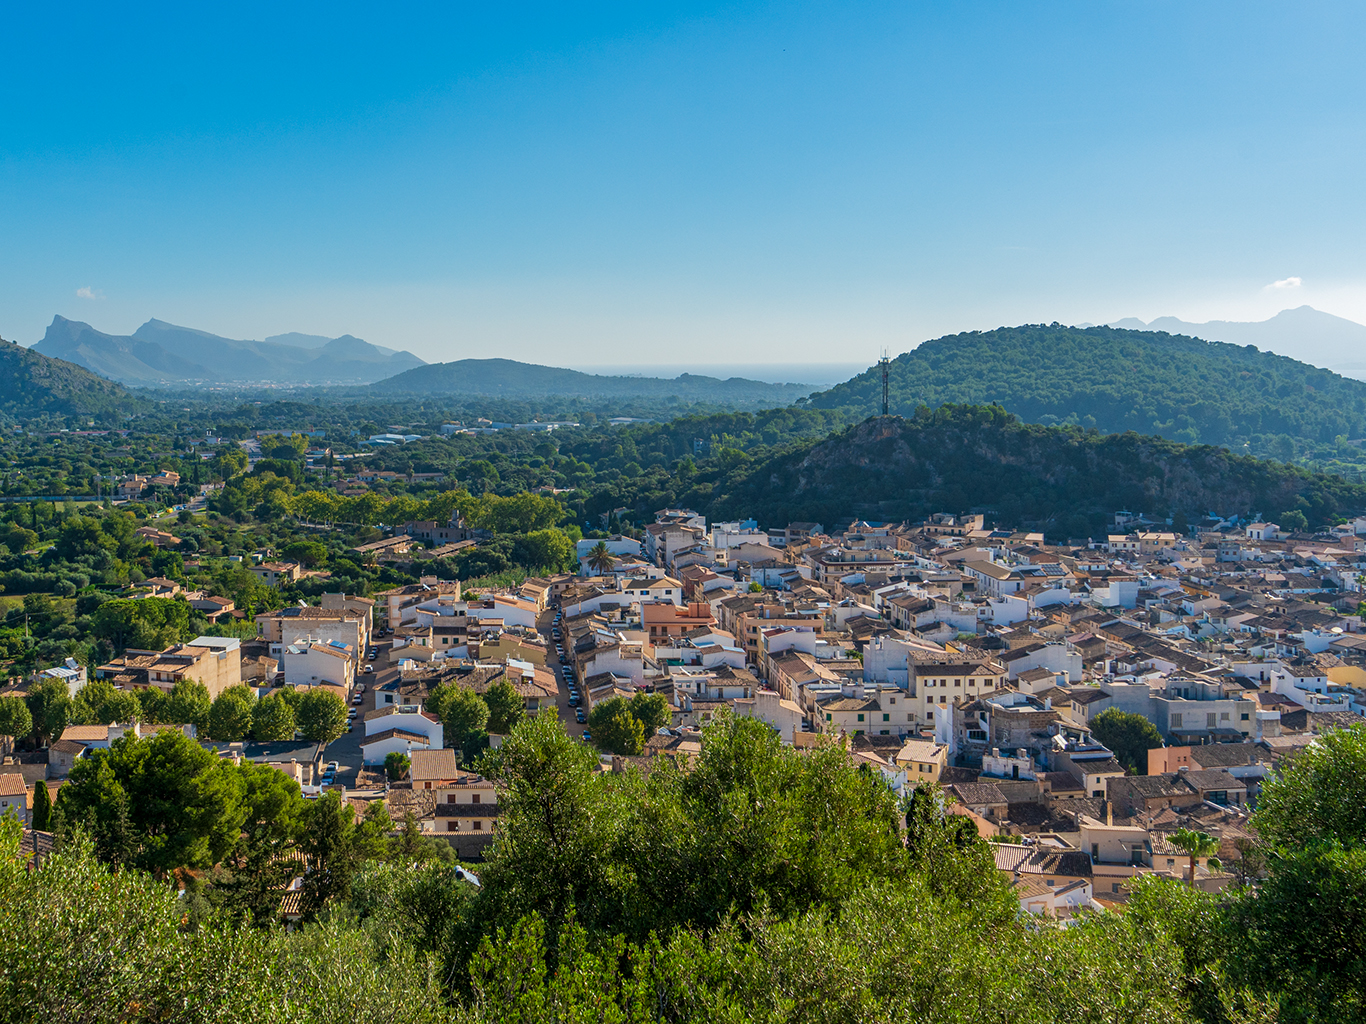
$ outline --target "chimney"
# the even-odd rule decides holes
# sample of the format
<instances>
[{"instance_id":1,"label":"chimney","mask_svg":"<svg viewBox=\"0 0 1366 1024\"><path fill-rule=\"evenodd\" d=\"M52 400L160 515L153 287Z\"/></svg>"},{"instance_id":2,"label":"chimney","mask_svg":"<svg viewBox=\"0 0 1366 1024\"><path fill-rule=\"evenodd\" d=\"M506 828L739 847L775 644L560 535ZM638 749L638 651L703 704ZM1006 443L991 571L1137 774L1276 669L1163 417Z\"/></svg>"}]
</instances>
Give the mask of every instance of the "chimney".
<instances>
[{"instance_id":1,"label":"chimney","mask_svg":"<svg viewBox=\"0 0 1366 1024\"><path fill-rule=\"evenodd\" d=\"M1048 711L1052 710L1052 702L1051 697L1046 697L1044 703L1044 710Z\"/></svg>"}]
</instances>

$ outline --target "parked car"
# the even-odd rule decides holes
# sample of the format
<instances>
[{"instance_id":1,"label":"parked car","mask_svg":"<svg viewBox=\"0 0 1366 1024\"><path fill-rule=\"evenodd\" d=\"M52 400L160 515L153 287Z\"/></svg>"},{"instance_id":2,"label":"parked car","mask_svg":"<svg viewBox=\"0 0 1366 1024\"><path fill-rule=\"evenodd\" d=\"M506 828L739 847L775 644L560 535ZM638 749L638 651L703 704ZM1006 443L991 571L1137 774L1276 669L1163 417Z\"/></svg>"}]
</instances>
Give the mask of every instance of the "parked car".
<instances>
[{"instance_id":1,"label":"parked car","mask_svg":"<svg viewBox=\"0 0 1366 1024\"><path fill-rule=\"evenodd\" d=\"M373 665L368 663L363 666L363 673L369 674L373 672Z\"/></svg>"},{"instance_id":2,"label":"parked car","mask_svg":"<svg viewBox=\"0 0 1366 1024\"><path fill-rule=\"evenodd\" d=\"M582 709L578 709L576 712L576 718L579 723L586 723L586 716Z\"/></svg>"},{"instance_id":3,"label":"parked car","mask_svg":"<svg viewBox=\"0 0 1366 1024\"><path fill-rule=\"evenodd\" d=\"M359 706L363 701L363 695L358 693L353 699L353 705Z\"/></svg>"},{"instance_id":4,"label":"parked car","mask_svg":"<svg viewBox=\"0 0 1366 1024\"><path fill-rule=\"evenodd\" d=\"M591 732L585 728L582 735L584 742L591 742Z\"/></svg>"},{"instance_id":5,"label":"parked car","mask_svg":"<svg viewBox=\"0 0 1366 1024\"><path fill-rule=\"evenodd\" d=\"M328 774L335 774L340 768L339 762L334 760L327 763L324 768L324 772Z\"/></svg>"},{"instance_id":6,"label":"parked car","mask_svg":"<svg viewBox=\"0 0 1366 1024\"><path fill-rule=\"evenodd\" d=\"M569 702L570 706L577 707L580 703L580 698L576 695L571 695Z\"/></svg>"}]
</instances>

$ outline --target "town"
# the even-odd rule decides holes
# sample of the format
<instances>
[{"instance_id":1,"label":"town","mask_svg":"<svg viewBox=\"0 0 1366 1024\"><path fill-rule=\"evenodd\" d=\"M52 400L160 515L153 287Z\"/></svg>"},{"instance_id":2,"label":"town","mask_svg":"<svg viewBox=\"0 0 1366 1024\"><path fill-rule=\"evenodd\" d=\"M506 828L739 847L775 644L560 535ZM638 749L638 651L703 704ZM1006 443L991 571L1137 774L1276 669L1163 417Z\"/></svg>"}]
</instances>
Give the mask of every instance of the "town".
<instances>
[{"instance_id":1,"label":"town","mask_svg":"<svg viewBox=\"0 0 1366 1024\"><path fill-rule=\"evenodd\" d=\"M0 109L0 1024L1357 1024L1366 1018L1366 287L1361 251L1361 4L797 4L173 6L19 4L8 10Z\"/></svg>"},{"instance_id":2,"label":"town","mask_svg":"<svg viewBox=\"0 0 1366 1024\"><path fill-rule=\"evenodd\" d=\"M1207 518L1180 532L1127 511L1113 515L1115 533L1081 547L1046 545L1042 534L990 529L981 515L937 514L918 524L797 523L761 530L755 521L711 523L691 509L665 509L635 537L620 535L577 541L578 572L525 579L518 587L466 593L460 582L427 577L368 596L323 593L318 604L256 613L254 638L202 636L155 651L127 648L107 663L86 668L69 659L4 692L32 703L43 687L59 684L73 701L95 688L108 708L137 708L127 719L68 725L35 750L15 745L26 736L5 736L0 811L10 809L30 828L24 846L50 849L52 804L79 763L124 737L176 729L220 757L284 772L309 799L334 790L357 809L378 801L476 864L498 835L498 787L474 771L479 743L495 746L523 715L557 717L570 734L598 751L602 772L628 771L662 756L686 765L701 752L706 725L724 714L756 719L775 731L784 746L836 745L903 799L919 786L940 786L949 810L989 841L1024 910L1063 921L1124 903L1133 878L1158 873L1213 891L1256 874L1248 821L1263 779L1330 730L1350 728L1366 714L1366 516L1319 534L1285 532L1275 523ZM410 558L412 550L479 544L458 513L449 522L409 521L363 547L385 558ZM253 709L331 700L322 726L253 738ZM155 690L172 703L184 684L198 684L205 699L198 722L145 721L146 704L118 700ZM233 602L154 577L136 588L140 596L185 602L212 621L231 620ZM280 588L308 571L261 551L244 564L266 586ZM499 716L472 723L452 691L487 697ZM290 882L279 903L282 920L297 920L302 873ZM219 708L239 699L247 705L238 723ZM178 543L170 532L140 532L156 545Z\"/></svg>"}]
</instances>

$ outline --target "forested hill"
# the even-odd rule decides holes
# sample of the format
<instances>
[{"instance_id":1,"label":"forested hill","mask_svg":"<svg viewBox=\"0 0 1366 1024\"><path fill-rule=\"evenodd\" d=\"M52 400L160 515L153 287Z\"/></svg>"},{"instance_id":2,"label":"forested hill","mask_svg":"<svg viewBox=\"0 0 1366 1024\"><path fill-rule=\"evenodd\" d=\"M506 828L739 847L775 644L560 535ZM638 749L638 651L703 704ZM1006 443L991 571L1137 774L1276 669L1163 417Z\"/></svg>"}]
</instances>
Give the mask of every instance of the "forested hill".
<instances>
[{"instance_id":1,"label":"forested hill","mask_svg":"<svg viewBox=\"0 0 1366 1024\"><path fill-rule=\"evenodd\" d=\"M1329 442L1342 435L1355 439L1366 435L1366 383L1252 347L1210 342L1186 336L1103 327L1077 328L1052 324L963 333L929 341L893 360L890 367L890 412L910 416L920 404L935 407L945 403L998 403L1027 421L1047 424L1072 423L1109 432L1132 430L1192 443L1228 444L1249 442L1254 454L1290 455L1281 436ZM882 379L876 366L861 375L809 399L809 407L845 410L861 417L879 412Z\"/></svg>"},{"instance_id":2,"label":"forested hill","mask_svg":"<svg viewBox=\"0 0 1366 1024\"><path fill-rule=\"evenodd\" d=\"M136 398L123 387L70 362L49 357L0 338L0 417L23 421L42 414L57 417L85 417L103 420L120 418L123 414L141 411L147 407L145 400Z\"/></svg>"},{"instance_id":3,"label":"forested hill","mask_svg":"<svg viewBox=\"0 0 1366 1024\"><path fill-rule=\"evenodd\" d=\"M766 525L808 520L830 525L853 516L882 521L899 521L937 511L988 507L1009 523L1045 525L1053 536L1085 536L1103 526L1104 513L1121 508L1160 514L1182 513L1192 517L1208 513L1277 516L1292 509L1302 511L1311 525L1320 526L1338 515L1366 508L1366 486L1209 446L1189 446L1161 438L1130 433L1102 435L1095 431L1028 425L998 407L946 405L911 417L873 418L824 440L754 463L728 480L719 479L708 511L714 519L753 515Z\"/></svg>"},{"instance_id":4,"label":"forested hill","mask_svg":"<svg viewBox=\"0 0 1366 1024\"><path fill-rule=\"evenodd\" d=\"M426 366L401 373L372 385L369 391L380 394L417 394L459 397L476 396L516 399L542 399L552 397L613 398L646 398L683 403L708 403L731 408L761 408L787 405L813 392L813 387L800 384L776 384L737 378L724 379L688 374L671 379L628 376L595 375L564 368L523 363L506 359L465 359Z\"/></svg>"}]
</instances>

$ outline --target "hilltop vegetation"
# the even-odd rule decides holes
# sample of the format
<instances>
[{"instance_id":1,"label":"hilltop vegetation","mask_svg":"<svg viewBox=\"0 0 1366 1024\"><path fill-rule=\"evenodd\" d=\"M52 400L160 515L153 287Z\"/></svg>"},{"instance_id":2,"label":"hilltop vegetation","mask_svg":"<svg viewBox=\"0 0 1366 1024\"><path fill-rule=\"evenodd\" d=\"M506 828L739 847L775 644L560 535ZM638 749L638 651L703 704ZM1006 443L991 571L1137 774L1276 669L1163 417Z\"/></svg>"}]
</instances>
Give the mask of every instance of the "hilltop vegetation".
<instances>
[{"instance_id":1,"label":"hilltop vegetation","mask_svg":"<svg viewBox=\"0 0 1366 1024\"><path fill-rule=\"evenodd\" d=\"M497 838L473 885L410 817L395 824L378 801L357 817L335 792L309 803L284 773L216 758L175 730L93 751L59 793L54 812L61 848L36 871L26 870L16 821L0 820L0 1017L6 1020L255 1021L645 1022L696 1024L929 1021L962 1024L1108 1021L1129 1024L1353 1022L1363 1009L1362 807L1366 729L1339 730L1266 782L1255 824L1269 876L1259 885L1209 895L1164 877L1137 879L1122 913L1087 914L1066 929L1020 912L1019 896L969 819L946 812L936 786L923 785L898 802L879 772L855 765L837 743L797 752L760 721L723 713L705 729L700 754L683 767L662 756L646 771L602 772L591 750L569 738L553 714L523 721L476 767L499 786ZM301 931L270 928L287 881L302 869Z\"/></svg>"},{"instance_id":2,"label":"hilltop vegetation","mask_svg":"<svg viewBox=\"0 0 1366 1024\"><path fill-rule=\"evenodd\" d=\"M998 404L1027 421L1048 425L1071 424L1113 433L1131 430L1189 443L1247 446L1252 454L1288 460L1296 455L1298 439L1323 444L1366 435L1366 383L1251 347L1209 342L1186 336L1098 327L1083 329L1052 324L963 333L926 342L892 361L889 374L890 412L910 417L920 405L935 407L947 403ZM879 412L882 382L876 366L853 379L808 399L810 408L839 409L861 417Z\"/></svg>"},{"instance_id":3,"label":"hilltop vegetation","mask_svg":"<svg viewBox=\"0 0 1366 1024\"><path fill-rule=\"evenodd\" d=\"M135 397L120 385L105 379L75 364L46 356L0 339L0 415L7 419L23 421L46 417L62 421L69 417L83 417L103 423L121 421L124 415L142 411L148 403Z\"/></svg>"},{"instance_id":4,"label":"hilltop vegetation","mask_svg":"<svg viewBox=\"0 0 1366 1024\"><path fill-rule=\"evenodd\" d=\"M1193 446L1135 433L1103 435L1096 431L1025 424L999 407L946 405L934 410L922 409L909 418L871 419L830 437L716 476L708 510L714 518L752 515L769 524L803 520L830 523L851 515L880 520L915 518L942 509L989 508L1005 523L1045 525L1054 536L1084 536L1096 529L1105 512L1120 508L1198 516L1210 511L1275 516L1294 509L1302 512L1311 526L1321 527L1344 513L1366 507L1366 486L1209 446Z\"/></svg>"}]
</instances>

